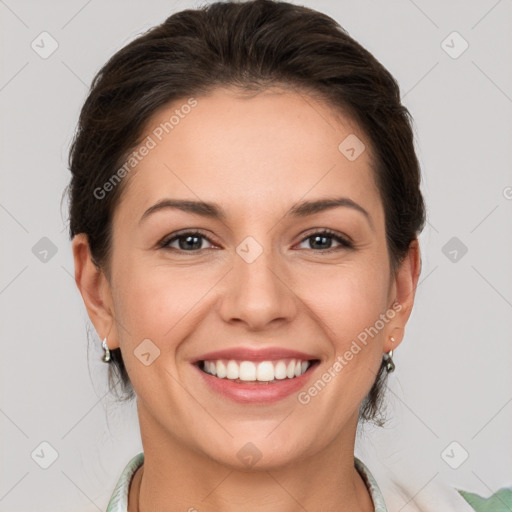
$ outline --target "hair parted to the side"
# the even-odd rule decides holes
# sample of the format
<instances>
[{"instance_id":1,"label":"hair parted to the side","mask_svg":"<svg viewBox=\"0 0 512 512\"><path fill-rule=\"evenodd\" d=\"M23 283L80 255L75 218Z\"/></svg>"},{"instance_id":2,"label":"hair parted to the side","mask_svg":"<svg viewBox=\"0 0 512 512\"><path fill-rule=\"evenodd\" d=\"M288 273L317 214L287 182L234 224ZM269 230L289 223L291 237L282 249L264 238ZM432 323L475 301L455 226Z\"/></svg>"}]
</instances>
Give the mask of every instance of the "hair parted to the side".
<instances>
[{"instance_id":1,"label":"hair parted to the side","mask_svg":"<svg viewBox=\"0 0 512 512\"><path fill-rule=\"evenodd\" d=\"M69 187L70 237L82 232L87 235L93 260L108 278L113 213L124 189L124 180L100 200L94 194L124 163L125 158L139 142L148 121L159 109L176 100L207 94L217 87L235 87L241 91L258 92L272 86L298 91L320 98L338 112L350 116L358 125L371 143L372 164L385 211L387 245L393 275L407 253L410 244L422 230L425 222L425 209L420 187L420 169L413 142L412 120L408 111L401 103L398 84L389 72L333 19L310 8L275 0L252 0L243 2L215 2L198 9L189 9L176 13L128 44L111 57L94 78L90 92L82 108L76 133L70 150L69 165L72 177ZM361 405L359 416L361 420L384 424L379 417L387 373L383 362L376 377L374 385ZM112 388L119 380L125 400L133 398L134 394L119 348L111 351L109 382Z\"/></svg>"}]
</instances>

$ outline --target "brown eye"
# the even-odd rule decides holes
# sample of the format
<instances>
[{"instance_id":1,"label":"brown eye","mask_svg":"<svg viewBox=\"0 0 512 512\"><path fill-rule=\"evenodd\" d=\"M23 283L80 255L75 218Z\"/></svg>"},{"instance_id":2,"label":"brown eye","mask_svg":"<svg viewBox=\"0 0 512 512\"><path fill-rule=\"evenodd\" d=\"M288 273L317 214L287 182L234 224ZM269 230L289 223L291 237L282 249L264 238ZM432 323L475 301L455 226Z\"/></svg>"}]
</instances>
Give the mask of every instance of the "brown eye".
<instances>
[{"instance_id":1,"label":"brown eye","mask_svg":"<svg viewBox=\"0 0 512 512\"><path fill-rule=\"evenodd\" d=\"M301 243L309 240L310 247L306 248L316 251L324 252L346 248L353 248L353 245L349 241L342 237L337 233L330 230L325 230L313 233L304 238ZM332 240L334 240L341 245L337 247L332 247Z\"/></svg>"},{"instance_id":2,"label":"brown eye","mask_svg":"<svg viewBox=\"0 0 512 512\"><path fill-rule=\"evenodd\" d=\"M201 246L203 246L203 240L207 240L211 243L208 237L197 231L193 231L189 232L185 232L167 239L160 244L161 248L186 252L197 252L206 248ZM170 245L177 241L177 247Z\"/></svg>"}]
</instances>

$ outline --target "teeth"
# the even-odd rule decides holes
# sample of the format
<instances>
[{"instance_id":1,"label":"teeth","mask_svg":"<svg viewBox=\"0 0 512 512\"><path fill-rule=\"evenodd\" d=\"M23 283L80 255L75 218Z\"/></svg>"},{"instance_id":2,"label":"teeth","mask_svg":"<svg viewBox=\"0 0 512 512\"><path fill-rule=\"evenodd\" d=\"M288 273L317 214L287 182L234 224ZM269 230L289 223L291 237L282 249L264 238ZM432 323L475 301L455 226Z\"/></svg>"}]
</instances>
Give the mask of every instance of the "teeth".
<instances>
[{"instance_id":1,"label":"teeth","mask_svg":"<svg viewBox=\"0 0 512 512\"><path fill-rule=\"evenodd\" d=\"M239 368L239 379L245 381L256 381L257 367L253 362L249 361L241 361Z\"/></svg>"},{"instance_id":2,"label":"teeth","mask_svg":"<svg viewBox=\"0 0 512 512\"><path fill-rule=\"evenodd\" d=\"M206 372L219 378L226 378L230 380L239 380L251 382L257 381L266 382L297 377L305 373L311 364L309 361L304 361L296 359L286 359L275 361L263 361L259 362L227 360L203 361L202 369Z\"/></svg>"},{"instance_id":3,"label":"teeth","mask_svg":"<svg viewBox=\"0 0 512 512\"><path fill-rule=\"evenodd\" d=\"M234 361L230 360L227 365L227 378L230 379L235 380L239 378L239 368L238 364Z\"/></svg>"},{"instance_id":4,"label":"teeth","mask_svg":"<svg viewBox=\"0 0 512 512\"><path fill-rule=\"evenodd\" d=\"M293 360L291 360L288 365L287 368L287 378L293 378L295 375L295 361Z\"/></svg>"},{"instance_id":5,"label":"teeth","mask_svg":"<svg viewBox=\"0 0 512 512\"><path fill-rule=\"evenodd\" d=\"M281 380L286 378L287 376L287 369L286 364L282 361L278 361L275 366L274 371L274 375L275 379L277 379Z\"/></svg>"},{"instance_id":6,"label":"teeth","mask_svg":"<svg viewBox=\"0 0 512 512\"><path fill-rule=\"evenodd\" d=\"M274 380L274 367L271 361L263 361L258 364L256 372L256 377L258 381L270 381Z\"/></svg>"},{"instance_id":7,"label":"teeth","mask_svg":"<svg viewBox=\"0 0 512 512\"><path fill-rule=\"evenodd\" d=\"M217 361L216 366L216 375L220 378L225 378L227 374L227 370L226 367L222 361Z\"/></svg>"}]
</instances>

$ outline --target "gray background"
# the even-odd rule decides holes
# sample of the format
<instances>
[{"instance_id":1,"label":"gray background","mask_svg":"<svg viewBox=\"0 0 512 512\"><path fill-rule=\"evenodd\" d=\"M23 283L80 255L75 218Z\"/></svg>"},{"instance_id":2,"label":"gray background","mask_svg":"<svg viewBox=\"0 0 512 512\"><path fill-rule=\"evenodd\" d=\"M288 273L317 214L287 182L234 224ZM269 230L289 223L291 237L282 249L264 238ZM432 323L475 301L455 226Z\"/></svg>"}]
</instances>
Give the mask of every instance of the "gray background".
<instances>
[{"instance_id":1,"label":"gray background","mask_svg":"<svg viewBox=\"0 0 512 512\"><path fill-rule=\"evenodd\" d=\"M418 153L423 171L423 188L428 207L428 223L421 237L423 268L414 309L402 344L395 354L396 372L390 376L387 398L390 423L385 429L364 428L356 450L371 469L373 461L393 461L397 467L415 468L414 482L418 493L427 492L431 482L439 480L486 496L512 482L512 339L512 115L512 1L413 1L309 0L302 3L331 15L390 70L401 86L404 102L414 117ZM2 65L0 69L1 153L0 221L2 232L2 258L0 268L0 300L2 327L0 430L1 434L0 511L102 511L126 462L142 449L134 405L119 405L107 394L106 371L99 339L94 332L87 342L87 316L73 278L73 262L67 232L66 200L61 204L62 193L69 180L67 153L80 108L92 78L108 57L147 28L163 21L171 12L202 4L197 1L78 0L58 2L0 0ZM55 52L45 59L30 46L34 40L39 52L51 50L51 39L39 35L46 30L59 45ZM460 56L465 41L470 45Z\"/></svg>"}]
</instances>

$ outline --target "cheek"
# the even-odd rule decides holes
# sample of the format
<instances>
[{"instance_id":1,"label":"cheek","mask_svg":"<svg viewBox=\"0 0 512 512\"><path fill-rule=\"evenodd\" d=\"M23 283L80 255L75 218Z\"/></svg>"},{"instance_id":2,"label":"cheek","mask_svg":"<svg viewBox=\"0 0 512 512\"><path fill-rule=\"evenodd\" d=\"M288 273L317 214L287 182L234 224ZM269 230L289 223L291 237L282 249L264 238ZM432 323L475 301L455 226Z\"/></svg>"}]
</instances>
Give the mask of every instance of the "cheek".
<instances>
[{"instance_id":1,"label":"cheek","mask_svg":"<svg viewBox=\"0 0 512 512\"><path fill-rule=\"evenodd\" d=\"M334 269L320 269L314 272L314 279L309 275L304 274L300 279L300 294L310 308L322 322L326 334L342 347L361 332L373 325L386 310L388 297L389 277L383 265L372 265L353 262L353 265L341 265Z\"/></svg>"},{"instance_id":2,"label":"cheek","mask_svg":"<svg viewBox=\"0 0 512 512\"><path fill-rule=\"evenodd\" d=\"M386 284L382 278L382 274L377 274L369 272L365 275L360 275L354 278L351 276L339 287L344 291L340 294L339 301L339 309L342 313L340 320L341 325L346 325L351 328L353 336L358 334L353 329L360 331L373 325L386 308L387 293Z\"/></svg>"},{"instance_id":3,"label":"cheek","mask_svg":"<svg viewBox=\"0 0 512 512\"><path fill-rule=\"evenodd\" d=\"M315 289L310 286L308 305L312 310L329 344L330 358L308 387L304 388L299 396L299 403L305 404L304 413L316 419L310 420L322 425L323 433L335 433L357 409L371 388L381 363L382 355L382 341L383 332L368 334L371 327L375 325L387 308L388 275L383 268L370 265L354 265L336 269L328 277L316 272ZM326 410L330 411L327 418L322 412Z\"/></svg>"},{"instance_id":4,"label":"cheek","mask_svg":"<svg viewBox=\"0 0 512 512\"><path fill-rule=\"evenodd\" d=\"M380 315L387 311L389 276L384 266L365 264L360 266L355 264L351 266L341 267L330 275L322 277L321 272L315 281L319 286L315 288L310 288L309 303L319 319L319 323L326 337L330 341L331 361L324 370L326 379L331 379L331 375L335 375L327 386L326 392L322 391L323 400L327 403L345 403L349 409L365 397L371 386L381 363L382 355L382 344L385 333Z\"/></svg>"},{"instance_id":5,"label":"cheek","mask_svg":"<svg viewBox=\"0 0 512 512\"><path fill-rule=\"evenodd\" d=\"M142 259L138 261L124 261L124 270L117 275L116 311L117 317L125 323L132 343L136 343L145 338L152 339L159 346L163 344L159 341L166 339L166 347L172 348L172 339L177 339L176 334L181 331L183 326L193 321L195 312L201 310L201 301L206 299L207 293L218 279L210 271L206 272L199 269L185 266L171 268L165 265L157 265Z\"/></svg>"}]
</instances>

